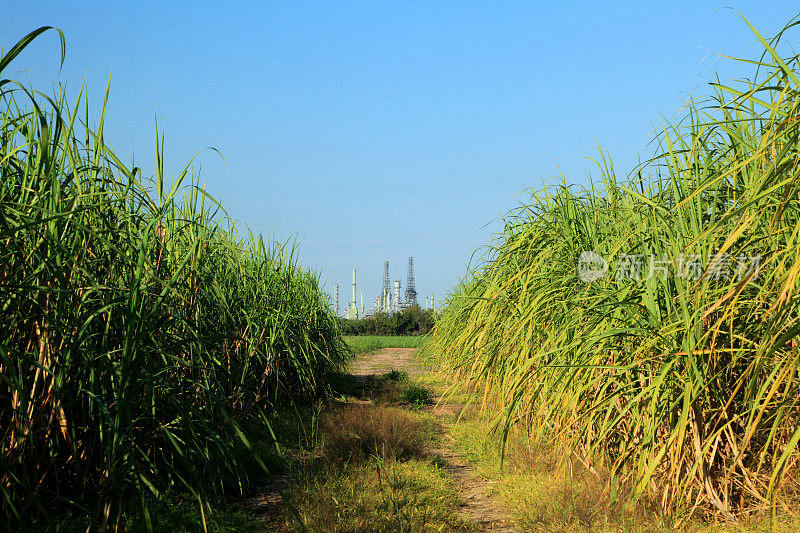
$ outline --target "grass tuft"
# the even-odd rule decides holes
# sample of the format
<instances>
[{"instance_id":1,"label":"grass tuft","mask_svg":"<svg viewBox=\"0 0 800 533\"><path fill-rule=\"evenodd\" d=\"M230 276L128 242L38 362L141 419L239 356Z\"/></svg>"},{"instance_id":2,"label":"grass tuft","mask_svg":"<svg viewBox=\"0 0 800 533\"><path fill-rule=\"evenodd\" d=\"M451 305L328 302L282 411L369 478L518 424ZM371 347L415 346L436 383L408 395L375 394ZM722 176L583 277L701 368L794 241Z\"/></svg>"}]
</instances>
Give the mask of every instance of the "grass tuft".
<instances>
[{"instance_id":1,"label":"grass tuft","mask_svg":"<svg viewBox=\"0 0 800 533\"><path fill-rule=\"evenodd\" d=\"M408 372L399 370L393 369L384 375L384 379L390 381L399 382L408 381Z\"/></svg>"},{"instance_id":2,"label":"grass tuft","mask_svg":"<svg viewBox=\"0 0 800 533\"><path fill-rule=\"evenodd\" d=\"M401 401L419 406L432 403L433 401L433 393L427 388L423 386L415 384L409 384L404 389L401 396Z\"/></svg>"}]
</instances>

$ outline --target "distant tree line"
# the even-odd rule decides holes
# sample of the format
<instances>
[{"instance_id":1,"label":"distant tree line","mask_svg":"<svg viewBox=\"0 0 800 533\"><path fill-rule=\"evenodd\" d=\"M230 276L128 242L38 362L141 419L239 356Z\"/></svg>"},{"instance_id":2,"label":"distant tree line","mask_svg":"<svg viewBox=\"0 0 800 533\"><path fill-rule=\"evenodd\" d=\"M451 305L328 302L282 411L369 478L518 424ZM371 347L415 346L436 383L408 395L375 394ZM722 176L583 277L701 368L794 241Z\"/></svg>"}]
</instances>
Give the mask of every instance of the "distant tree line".
<instances>
[{"instance_id":1,"label":"distant tree line","mask_svg":"<svg viewBox=\"0 0 800 533\"><path fill-rule=\"evenodd\" d=\"M434 325L434 312L415 305L398 312L389 314L384 312L380 312L362 319L340 319L342 332L346 335L423 335L428 333Z\"/></svg>"}]
</instances>

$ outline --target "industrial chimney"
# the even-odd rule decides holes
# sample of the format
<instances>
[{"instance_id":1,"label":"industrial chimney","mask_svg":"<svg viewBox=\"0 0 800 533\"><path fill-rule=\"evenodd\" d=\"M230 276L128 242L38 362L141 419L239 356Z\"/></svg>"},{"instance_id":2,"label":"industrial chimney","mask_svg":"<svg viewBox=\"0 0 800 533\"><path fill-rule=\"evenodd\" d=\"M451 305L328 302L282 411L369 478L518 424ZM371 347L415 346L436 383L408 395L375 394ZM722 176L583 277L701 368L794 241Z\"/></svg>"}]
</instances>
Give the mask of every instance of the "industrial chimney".
<instances>
[{"instance_id":1,"label":"industrial chimney","mask_svg":"<svg viewBox=\"0 0 800 533\"><path fill-rule=\"evenodd\" d=\"M358 310L356 300L356 270L354 267L353 271L352 282L352 302L351 300L352 314L353 316L350 318L358 318Z\"/></svg>"},{"instance_id":2,"label":"industrial chimney","mask_svg":"<svg viewBox=\"0 0 800 533\"><path fill-rule=\"evenodd\" d=\"M334 287L335 312L335 314L338 318L339 314L339 285L337 282Z\"/></svg>"}]
</instances>

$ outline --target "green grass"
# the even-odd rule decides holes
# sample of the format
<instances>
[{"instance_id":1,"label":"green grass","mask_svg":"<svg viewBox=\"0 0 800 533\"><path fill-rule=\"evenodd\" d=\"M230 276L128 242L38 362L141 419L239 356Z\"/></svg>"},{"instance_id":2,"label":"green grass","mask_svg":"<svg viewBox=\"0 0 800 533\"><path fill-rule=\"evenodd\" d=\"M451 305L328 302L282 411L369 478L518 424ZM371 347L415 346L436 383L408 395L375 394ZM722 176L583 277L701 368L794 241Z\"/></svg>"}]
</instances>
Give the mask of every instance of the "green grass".
<instances>
[{"instance_id":1,"label":"green grass","mask_svg":"<svg viewBox=\"0 0 800 533\"><path fill-rule=\"evenodd\" d=\"M448 476L431 460L417 459L402 461L374 458L363 463L347 466L341 470L331 471L309 480L294 495L299 507L304 525L311 531L352 532L393 531L474 531L472 527L454 513L458 506L458 495Z\"/></svg>"},{"instance_id":2,"label":"green grass","mask_svg":"<svg viewBox=\"0 0 800 533\"><path fill-rule=\"evenodd\" d=\"M532 443L564 446L597 470L611 472L608 493L614 497L658 501L658 512L666 519L684 520L693 515L735 521L768 508L795 508L800 492L800 378L800 120L800 58L776 39L769 43L756 33L764 51L748 82L712 83L709 97L687 103L683 119L667 126L654 140L655 155L627 178L619 177L604 152L597 161L602 179L585 188L559 183L536 192L505 219L505 229L487 249L482 264L451 294L427 348L450 373L474 387L506 438L516 430L528 432ZM615 276L625 265L624 255L673 261L671 275ZM761 256L759 275L745 269L742 277L715 277L712 259L736 260L740 257ZM588 284L578 276L578 258L587 250L608 258L608 275ZM694 255L704 264L699 279L675 274L681 259Z\"/></svg>"},{"instance_id":3,"label":"green grass","mask_svg":"<svg viewBox=\"0 0 800 533\"><path fill-rule=\"evenodd\" d=\"M235 533L260 530L262 526L258 516L241 506L220 501L206 502L202 514L200 511L198 501L190 496L183 494L175 496L163 494L161 501L162 505L153 505L149 511L153 531L159 531L181 533L192 533L205 530L209 533ZM39 531L43 533L84 533L91 524L91 518L84 513L73 513L60 514L58 520L41 524L34 524L32 531ZM146 522L139 509L133 508L120 517L118 530L136 533L143 533L147 531ZM116 520L112 526L118 525Z\"/></svg>"},{"instance_id":4,"label":"green grass","mask_svg":"<svg viewBox=\"0 0 800 533\"><path fill-rule=\"evenodd\" d=\"M345 336L345 341L353 350L355 354L371 353L383 348L419 348L422 344L422 342L425 337L421 336L389 336L365 335L363 336Z\"/></svg>"},{"instance_id":5,"label":"green grass","mask_svg":"<svg viewBox=\"0 0 800 533\"><path fill-rule=\"evenodd\" d=\"M313 398L323 390L326 376L342 368L349 352L316 274L299 267L295 247L266 241L260 235L236 229L220 205L199 185L190 163L175 177L164 174L164 137L156 131L156 158L151 167L155 177L144 180L140 167L123 164L104 140L105 100L93 125L84 91L72 106L63 91L49 96L2 78L19 53L47 27L30 34L0 57L0 324L0 450L0 521L23 531L28 523L59 519L62 509L85 510L96 527L119 517L139 516L144 526L156 520L155 507L164 494L183 493L199 503L243 494L264 472L241 425L252 419L265 419L282 403Z\"/></svg>"}]
</instances>

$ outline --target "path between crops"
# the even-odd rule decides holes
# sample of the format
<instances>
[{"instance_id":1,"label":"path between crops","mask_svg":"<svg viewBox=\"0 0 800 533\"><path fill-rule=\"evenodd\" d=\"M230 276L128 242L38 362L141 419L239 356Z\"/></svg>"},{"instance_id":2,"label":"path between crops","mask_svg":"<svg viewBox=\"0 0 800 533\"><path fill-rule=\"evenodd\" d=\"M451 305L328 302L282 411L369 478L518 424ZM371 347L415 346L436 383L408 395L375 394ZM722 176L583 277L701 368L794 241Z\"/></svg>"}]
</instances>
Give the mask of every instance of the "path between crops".
<instances>
[{"instance_id":1,"label":"path between crops","mask_svg":"<svg viewBox=\"0 0 800 533\"><path fill-rule=\"evenodd\" d=\"M455 451L452 430L455 418L463 407L461 404L441 403L431 409L435 413L441 415L439 419L442 425L443 435L439 447L430 452L443 458L445 470L450 474L459 490L459 495L462 505L460 513L463 517L476 525L479 531L504 532L520 531L512 526L508 516L488 493L488 484L462 456ZM394 369L405 371L412 379L427 372L416 358L416 348L384 348L374 353L358 357L351 365L351 374L362 383L366 383L372 375L376 378Z\"/></svg>"}]
</instances>

